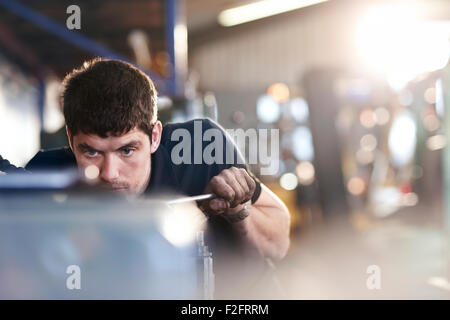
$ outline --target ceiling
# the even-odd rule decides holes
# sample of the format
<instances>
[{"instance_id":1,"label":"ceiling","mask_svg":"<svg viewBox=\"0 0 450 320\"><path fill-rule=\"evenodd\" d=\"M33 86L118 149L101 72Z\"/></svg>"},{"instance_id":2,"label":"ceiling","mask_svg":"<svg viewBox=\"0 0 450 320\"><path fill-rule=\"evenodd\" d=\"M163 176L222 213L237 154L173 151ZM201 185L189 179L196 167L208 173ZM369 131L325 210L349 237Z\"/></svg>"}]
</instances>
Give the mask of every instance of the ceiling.
<instances>
[{"instance_id":1,"label":"ceiling","mask_svg":"<svg viewBox=\"0 0 450 320\"><path fill-rule=\"evenodd\" d=\"M151 39L151 48L152 54L165 51L165 41L163 5L164 0L77 0L77 4L81 7L83 14L83 27L79 32L84 36L132 61L135 53L128 44L127 36L132 30L137 29L143 30ZM31 66L40 65L48 65L54 73L61 77L65 75L73 65L77 65L94 54L76 45L67 45L67 41L49 32L10 10L0 9L0 52L7 55L9 59L19 64ZM179 0L185 7L186 21L190 38L189 42L190 46L206 36L214 38L229 31L233 34L238 33L249 27L257 27L266 22L292 17L296 19L302 15L321 8L330 11L351 9L357 3L393 3L397 0L331 0L323 4L298 10L264 20L248 23L245 27L225 28L218 25L217 16L224 9L251 2L256 0ZM41 14L64 26L67 18L66 9L74 1L66 0L29 0L19 2L26 3L28 7ZM450 19L449 6L449 0L408 0L407 3L420 2L425 3L434 11L432 15L440 19ZM148 69L157 75L164 77L166 71L163 60L160 67L153 63ZM0 3L8 3L8 0L0 0Z\"/></svg>"},{"instance_id":2,"label":"ceiling","mask_svg":"<svg viewBox=\"0 0 450 320\"><path fill-rule=\"evenodd\" d=\"M65 10L74 2L70 0L30 0L26 2L22 1L0 1L0 53L26 71L38 76L49 72L61 78L65 76L73 67L81 64L85 60L98 56L108 56L120 58L129 61L135 61L135 51L129 43L129 35L134 30L142 30L151 41L147 48L153 56L157 57L151 65L143 66L145 70L150 72L162 87L163 78L167 78L167 65L169 61L167 56L164 11L164 0L99 0L95 1L87 0L76 0L77 5L81 8L81 29L73 31L66 28L66 21L69 17Z\"/></svg>"},{"instance_id":3,"label":"ceiling","mask_svg":"<svg viewBox=\"0 0 450 320\"><path fill-rule=\"evenodd\" d=\"M218 27L217 18L218 14L223 10L240 5L257 1L258 0L179 0L185 2L188 31L192 34L196 34L204 32L213 27ZM343 10L349 9L356 4L364 3L369 5L376 4L374 5L386 4L390 5L399 4L403 4L408 6L417 4L423 7L423 11L427 11L428 16L434 19L441 20L446 20L450 19L450 13L448 10L450 0L329 0L329 2L314 6L329 7L335 9L335 6L342 6ZM309 8L303 8L295 11L307 11Z\"/></svg>"},{"instance_id":4,"label":"ceiling","mask_svg":"<svg viewBox=\"0 0 450 320\"><path fill-rule=\"evenodd\" d=\"M251 2L254 1L238 0L185 0L185 5L186 13L188 30L193 33L199 32L203 29L216 24L217 15L219 14L221 10Z\"/></svg>"}]
</instances>

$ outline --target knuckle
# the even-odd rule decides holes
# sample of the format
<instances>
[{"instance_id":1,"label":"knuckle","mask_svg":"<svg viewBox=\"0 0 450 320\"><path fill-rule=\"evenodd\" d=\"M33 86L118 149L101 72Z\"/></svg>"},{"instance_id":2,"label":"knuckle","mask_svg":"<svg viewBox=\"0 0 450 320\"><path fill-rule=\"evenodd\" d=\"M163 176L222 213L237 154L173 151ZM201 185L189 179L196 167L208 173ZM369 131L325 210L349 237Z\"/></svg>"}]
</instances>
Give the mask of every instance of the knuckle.
<instances>
[{"instance_id":1,"label":"knuckle","mask_svg":"<svg viewBox=\"0 0 450 320\"><path fill-rule=\"evenodd\" d=\"M227 178L233 177L234 175L234 173L233 168L229 168L231 169L224 170L224 172Z\"/></svg>"},{"instance_id":2,"label":"knuckle","mask_svg":"<svg viewBox=\"0 0 450 320\"><path fill-rule=\"evenodd\" d=\"M214 177L215 178L211 179L211 181L210 183L211 187L215 190L220 189L224 182L222 178L218 177Z\"/></svg>"},{"instance_id":3,"label":"knuckle","mask_svg":"<svg viewBox=\"0 0 450 320\"><path fill-rule=\"evenodd\" d=\"M236 174L245 179L245 169L241 168L236 168L235 173L236 171Z\"/></svg>"},{"instance_id":4,"label":"knuckle","mask_svg":"<svg viewBox=\"0 0 450 320\"><path fill-rule=\"evenodd\" d=\"M214 176L210 181L210 182L212 185L216 185L220 183L220 177L218 176Z\"/></svg>"},{"instance_id":5,"label":"knuckle","mask_svg":"<svg viewBox=\"0 0 450 320\"><path fill-rule=\"evenodd\" d=\"M228 169L224 169L226 170L222 170L219 175L220 176L224 178L227 178L230 174Z\"/></svg>"},{"instance_id":6,"label":"knuckle","mask_svg":"<svg viewBox=\"0 0 450 320\"><path fill-rule=\"evenodd\" d=\"M251 191L254 191L256 188L256 183L254 179L251 179L250 186Z\"/></svg>"}]
</instances>

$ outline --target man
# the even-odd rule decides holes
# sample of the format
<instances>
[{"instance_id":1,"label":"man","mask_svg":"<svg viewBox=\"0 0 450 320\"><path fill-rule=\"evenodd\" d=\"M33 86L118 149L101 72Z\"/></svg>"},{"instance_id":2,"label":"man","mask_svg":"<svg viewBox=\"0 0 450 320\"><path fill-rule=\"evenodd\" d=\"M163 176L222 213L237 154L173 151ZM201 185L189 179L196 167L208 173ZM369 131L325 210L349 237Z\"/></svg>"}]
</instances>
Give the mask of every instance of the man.
<instances>
[{"instance_id":1,"label":"man","mask_svg":"<svg viewBox=\"0 0 450 320\"><path fill-rule=\"evenodd\" d=\"M218 197L205 204L203 209L214 216L212 220L240 236L249 245L265 257L280 259L286 255L289 245L289 213L283 203L266 187L259 182L243 165L174 163L170 157L177 142L172 139L172 133L179 128L194 133L195 121L201 121L202 131L213 128L220 129L224 138L228 139L223 130L213 121L205 119L167 125L163 128L161 122L157 120L157 95L154 85L148 76L130 64L115 60L94 59L75 70L64 78L63 108L70 148L59 149L39 152L26 166L27 170L32 171L42 169L58 169L76 165L82 169L93 165L99 169L99 178L103 186L117 192L137 195L168 191L189 195L212 193Z\"/></svg>"}]
</instances>

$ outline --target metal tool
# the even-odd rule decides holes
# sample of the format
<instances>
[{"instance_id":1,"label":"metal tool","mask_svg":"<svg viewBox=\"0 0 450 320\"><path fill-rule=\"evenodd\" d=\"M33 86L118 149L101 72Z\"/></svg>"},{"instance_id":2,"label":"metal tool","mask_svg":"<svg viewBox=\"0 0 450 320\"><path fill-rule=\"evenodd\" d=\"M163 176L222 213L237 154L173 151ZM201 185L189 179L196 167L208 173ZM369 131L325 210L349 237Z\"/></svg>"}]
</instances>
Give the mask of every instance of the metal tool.
<instances>
[{"instance_id":1,"label":"metal tool","mask_svg":"<svg viewBox=\"0 0 450 320\"><path fill-rule=\"evenodd\" d=\"M206 300L210 300L214 299L215 281L215 277L213 269L213 259L212 254L208 247L205 243L203 230L197 233L197 247L198 251L197 256L198 260L197 269L198 274L199 286L200 291L198 293L198 297Z\"/></svg>"},{"instance_id":2,"label":"metal tool","mask_svg":"<svg viewBox=\"0 0 450 320\"><path fill-rule=\"evenodd\" d=\"M217 197L215 194L206 194L202 195L188 197L184 197L172 200L166 202L167 205L170 206L196 201L202 201L209 200L213 199ZM205 214L205 218L202 222L202 224L206 223L209 219L209 216Z\"/></svg>"},{"instance_id":3,"label":"metal tool","mask_svg":"<svg viewBox=\"0 0 450 320\"><path fill-rule=\"evenodd\" d=\"M194 201L200 201L209 200L213 199L217 197L215 194L205 194L203 195L194 196L188 197L184 197L168 201L167 204L168 205L172 205L184 203Z\"/></svg>"}]
</instances>

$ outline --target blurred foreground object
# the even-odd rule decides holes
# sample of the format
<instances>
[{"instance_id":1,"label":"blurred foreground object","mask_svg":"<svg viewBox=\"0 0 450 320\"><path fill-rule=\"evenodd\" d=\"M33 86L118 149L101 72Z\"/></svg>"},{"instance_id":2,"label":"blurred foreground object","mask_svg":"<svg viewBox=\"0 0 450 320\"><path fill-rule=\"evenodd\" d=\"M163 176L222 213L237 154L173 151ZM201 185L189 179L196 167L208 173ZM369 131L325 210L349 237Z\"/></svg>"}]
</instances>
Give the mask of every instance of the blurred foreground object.
<instances>
[{"instance_id":1,"label":"blurred foreground object","mask_svg":"<svg viewBox=\"0 0 450 320\"><path fill-rule=\"evenodd\" d=\"M190 229L190 212L184 207L173 213L163 202L128 199L105 193L76 194L63 191L52 191L32 192L26 191L4 192L0 191L0 240L2 244L0 251L0 299L202 299L204 290L199 285L203 274L199 273L196 243L196 227L200 225L193 222ZM79 267L79 289L69 288L72 266ZM173 215L185 217L174 220ZM183 235L184 231L189 231L190 235Z\"/></svg>"}]
</instances>

